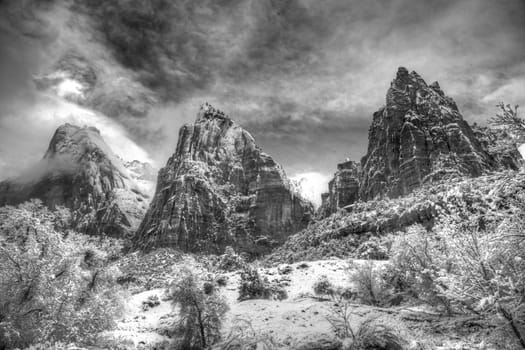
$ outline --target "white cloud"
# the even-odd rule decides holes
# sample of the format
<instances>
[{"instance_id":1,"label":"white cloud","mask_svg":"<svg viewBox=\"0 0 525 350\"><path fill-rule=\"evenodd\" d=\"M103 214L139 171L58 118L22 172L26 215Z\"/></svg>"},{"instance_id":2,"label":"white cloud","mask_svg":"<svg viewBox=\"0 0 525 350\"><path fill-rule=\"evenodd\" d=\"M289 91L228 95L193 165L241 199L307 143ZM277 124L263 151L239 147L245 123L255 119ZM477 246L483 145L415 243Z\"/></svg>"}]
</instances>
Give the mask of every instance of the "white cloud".
<instances>
[{"instance_id":1,"label":"white cloud","mask_svg":"<svg viewBox=\"0 0 525 350\"><path fill-rule=\"evenodd\" d=\"M328 191L328 183L331 177L328 175L316 172L308 172L306 173L301 173L291 176L291 179L298 184L298 188L305 198L311 201L318 208L321 204L321 194Z\"/></svg>"},{"instance_id":2,"label":"white cloud","mask_svg":"<svg viewBox=\"0 0 525 350\"><path fill-rule=\"evenodd\" d=\"M517 103L522 100L525 95L525 77L518 77L511 79L503 85L498 87L490 93L484 96L481 100L486 103L496 103L501 102L508 103L512 104Z\"/></svg>"},{"instance_id":3,"label":"white cloud","mask_svg":"<svg viewBox=\"0 0 525 350\"><path fill-rule=\"evenodd\" d=\"M50 139L57 127L65 123L69 123L80 126L93 126L99 129L102 137L115 154L127 161L136 160L147 162L152 162L148 153L131 139L126 131L120 124L104 115L63 100L61 98L45 94L37 95L29 106L15 106L16 113L3 114L0 120L0 172L0 179L16 175L23 169L29 167L42 157L46 150Z\"/></svg>"}]
</instances>

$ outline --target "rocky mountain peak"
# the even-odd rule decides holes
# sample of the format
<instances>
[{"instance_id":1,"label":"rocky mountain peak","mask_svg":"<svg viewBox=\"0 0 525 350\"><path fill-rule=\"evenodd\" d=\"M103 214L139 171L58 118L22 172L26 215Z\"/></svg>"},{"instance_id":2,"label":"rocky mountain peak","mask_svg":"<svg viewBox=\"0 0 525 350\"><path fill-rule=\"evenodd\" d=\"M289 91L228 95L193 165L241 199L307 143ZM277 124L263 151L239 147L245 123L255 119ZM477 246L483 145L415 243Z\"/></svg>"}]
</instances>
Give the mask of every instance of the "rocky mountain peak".
<instances>
[{"instance_id":1,"label":"rocky mountain peak","mask_svg":"<svg viewBox=\"0 0 525 350\"><path fill-rule=\"evenodd\" d=\"M129 236L137 227L146 209L147 197L139 189L120 160L105 143L99 131L93 127L80 127L70 124L64 124L57 129L42 160L28 171L17 178L0 182L0 205L21 203L32 198L40 198L48 207L64 206L72 210L74 227L80 231L93 234L106 234L118 236Z\"/></svg>"},{"instance_id":2,"label":"rocky mountain peak","mask_svg":"<svg viewBox=\"0 0 525 350\"><path fill-rule=\"evenodd\" d=\"M322 215L327 215L346 205L358 200L368 200L385 197L396 197L408 194L425 183L456 177L474 177L497 170L506 169L518 169L523 162L514 144L505 150L505 156L501 156L494 152L493 134L484 137L481 132L475 132L463 118L454 101L444 93L437 81L428 86L418 73L400 67L397 72L386 95L386 105L374 113L369 131L369 141L367 154L363 157L359 168L347 162L340 164L334 178L329 184L329 192L323 196Z\"/></svg>"},{"instance_id":3,"label":"rocky mountain peak","mask_svg":"<svg viewBox=\"0 0 525 350\"><path fill-rule=\"evenodd\" d=\"M180 130L176 151L159 174L155 196L136 236L136 246L143 248L158 246L174 246L186 251L222 252L227 245L252 254L260 254L283 242L287 236L306 226L312 212L312 206L295 193L281 166L270 156L261 151L250 134L223 113L206 103L200 110L195 123L184 125Z\"/></svg>"},{"instance_id":4,"label":"rocky mountain peak","mask_svg":"<svg viewBox=\"0 0 525 350\"><path fill-rule=\"evenodd\" d=\"M463 119L453 99L445 95L437 82L430 86L415 72L408 73L407 69L400 67L387 93L386 106L375 113L369 133L369 142L367 155L362 159L363 170L360 197L364 200L382 196L397 196L407 194L424 182L438 180L448 176L478 176L497 167L496 162L482 147L468 124Z\"/></svg>"},{"instance_id":5,"label":"rocky mountain peak","mask_svg":"<svg viewBox=\"0 0 525 350\"><path fill-rule=\"evenodd\" d=\"M210 104L206 101L200 108L198 113L197 115L196 122L200 122L212 119L227 120L231 120L225 113L215 108Z\"/></svg>"}]
</instances>

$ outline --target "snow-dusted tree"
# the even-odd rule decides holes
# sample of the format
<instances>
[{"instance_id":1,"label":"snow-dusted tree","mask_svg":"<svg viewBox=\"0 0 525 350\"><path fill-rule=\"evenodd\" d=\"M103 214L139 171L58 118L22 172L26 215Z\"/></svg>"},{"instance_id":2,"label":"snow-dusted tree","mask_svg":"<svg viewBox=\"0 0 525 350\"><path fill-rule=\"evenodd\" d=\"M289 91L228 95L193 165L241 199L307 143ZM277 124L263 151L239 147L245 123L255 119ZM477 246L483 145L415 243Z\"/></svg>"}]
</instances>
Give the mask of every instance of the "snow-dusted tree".
<instances>
[{"instance_id":1,"label":"snow-dusted tree","mask_svg":"<svg viewBox=\"0 0 525 350\"><path fill-rule=\"evenodd\" d=\"M0 348L24 347L36 342L59 341L73 342L90 340L101 330L109 328L119 307L114 279L116 271L106 268L105 253L92 244L89 238L74 232L64 230L69 216L66 210L51 212L38 201L33 201L14 207L4 207L0 209Z\"/></svg>"},{"instance_id":2,"label":"snow-dusted tree","mask_svg":"<svg viewBox=\"0 0 525 350\"><path fill-rule=\"evenodd\" d=\"M475 208L468 200L461 196L455 197L457 208L441 218L440 223L431 233L420 229L400 237L393 246L392 253L393 273L399 285L412 293L415 297L434 305L443 305L451 313L461 312L477 316L489 322L500 320L500 324L509 328L516 337L521 346L525 349L525 194L518 191L504 202L499 202L483 208Z\"/></svg>"},{"instance_id":3,"label":"snow-dusted tree","mask_svg":"<svg viewBox=\"0 0 525 350\"><path fill-rule=\"evenodd\" d=\"M525 348L525 195L520 193L510 206L507 214L503 220L492 223L485 227L480 227L478 217L474 216L468 220L459 222L450 220L439 228L439 237L446 243L449 256L449 268L440 270L438 280L443 287L441 291L459 310L474 313L492 321L497 315L507 324L518 339L522 347Z\"/></svg>"},{"instance_id":4,"label":"snow-dusted tree","mask_svg":"<svg viewBox=\"0 0 525 350\"><path fill-rule=\"evenodd\" d=\"M514 108L509 104L505 105L502 101L496 106L500 109L500 113L497 113L496 116L490 119L490 123L496 126L503 127L507 129L516 137L517 137L519 142L525 141L525 120L518 116L518 110L519 106L515 104Z\"/></svg>"},{"instance_id":5,"label":"snow-dusted tree","mask_svg":"<svg viewBox=\"0 0 525 350\"><path fill-rule=\"evenodd\" d=\"M182 270L178 279L172 285L169 290L169 294L172 298L173 303L179 306L180 310L180 319L176 326L175 333L179 339L175 343L175 349L205 349L220 340L221 334L222 319L229 308L226 302L214 288L204 288L204 283L198 280L189 269Z\"/></svg>"}]
</instances>

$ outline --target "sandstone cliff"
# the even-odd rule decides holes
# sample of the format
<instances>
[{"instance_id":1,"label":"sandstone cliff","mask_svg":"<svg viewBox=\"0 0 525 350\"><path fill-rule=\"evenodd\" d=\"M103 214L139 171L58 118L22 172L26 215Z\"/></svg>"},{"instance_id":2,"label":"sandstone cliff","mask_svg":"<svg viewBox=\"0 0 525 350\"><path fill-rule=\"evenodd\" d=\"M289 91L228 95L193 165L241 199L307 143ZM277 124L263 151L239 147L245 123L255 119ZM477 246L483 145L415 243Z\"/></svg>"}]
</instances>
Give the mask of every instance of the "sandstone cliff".
<instances>
[{"instance_id":1,"label":"sandstone cliff","mask_svg":"<svg viewBox=\"0 0 525 350\"><path fill-rule=\"evenodd\" d=\"M48 207L64 206L72 211L74 227L79 231L94 234L105 234L122 237L131 236L138 226L145 212L149 198L139 190L120 160L107 146L96 128L82 127L66 124L57 129L41 162L17 178L0 182L0 205L17 204L33 198L40 198Z\"/></svg>"},{"instance_id":2,"label":"sandstone cliff","mask_svg":"<svg viewBox=\"0 0 525 350\"><path fill-rule=\"evenodd\" d=\"M357 201L359 198L359 185L361 170L360 165L357 163L349 160L345 162L337 165L337 171L334 176L334 178L328 183L329 191L322 195L322 204L319 210L320 217L325 217L337 211L338 208L342 208Z\"/></svg>"},{"instance_id":3,"label":"sandstone cliff","mask_svg":"<svg viewBox=\"0 0 525 350\"><path fill-rule=\"evenodd\" d=\"M407 194L427 181L439 180L449 176L464 175L474 177L498 168L495 160L484 150L468 124L463 119L454 101L444 93L437 82L429 85L415 72L410 73L401 66L387 93L386 106L375 112L369 132L369 140L368 151L362 160L363 172L360 193L363 200L384 196L394 197Z\"/></svg>"},{"instance_id":4,"label":"sandstone cliff","mask_svg":"<svg viewBox=\"0 0 525 350\"><path fill-rule=\"evenodd\" d=\"M177 247L185 251L222 252L229 245L240 251L256 254L263 253L280 244L290 235L307 226L313 207L294 192L281 166L268 155L261 151L250 134L221 112L206 104L202 107L194 124L187 124L180 129L176 151L159 174L155 196L135 238L137 247L144 248L163 246Z\"/></svg>"},{"instance_id":5,"label":"sandstone cliff","mask_svg":"<svg viewBox=\"0 0 525 350\"><path fill-rule=\"evenodd\" d=\"M386 95L386 105L374 113L372 123L369 130L369 141L367 154L361 159L361 170L357 171L357 166L353 165L351 171L339 168L329 186L329 192L323 195L323 204L320 211L321 217L326 217L341 208L358 200L366 201L371 199L388 197L393 198L408 194L425 183L458 177L475 177L494 171L507 169L516 170L522 165L522 159L515 145L508 142L502 151L501 141L505 136L499 131L491 131L487 129L479 129L475 132L463 118L454 101L443 92L437 82L428 85L416 72L409 73L405 68L400 67Z\"/></svg>"}]
</instances>

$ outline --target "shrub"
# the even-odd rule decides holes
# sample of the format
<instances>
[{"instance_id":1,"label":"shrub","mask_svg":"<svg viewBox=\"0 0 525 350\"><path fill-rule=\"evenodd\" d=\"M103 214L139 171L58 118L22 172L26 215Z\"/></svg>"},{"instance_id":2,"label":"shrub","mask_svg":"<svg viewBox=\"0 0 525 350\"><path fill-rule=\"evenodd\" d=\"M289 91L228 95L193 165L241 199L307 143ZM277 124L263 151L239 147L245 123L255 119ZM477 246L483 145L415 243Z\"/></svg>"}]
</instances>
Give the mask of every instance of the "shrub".
<instances>
[{"instance_id":1,"label":"shrub","mask_svg":"<svg viewBox=\"0 0 525 350\"><path fill-rule=\"evenodd\" d=\"M331 314L326 317L337 337L343 341L343 349L350 350L403 350L406 345L406 341L399 335L399 331L387 324L386 320L381 319L378 317L369 317L362 322L358 327L352 327L355 321L351 312L352 308L348 303L340 298L338 298L331 308Z\"/></svg>"},{"instance_id":2,"label":"shrub","mask_svg":"<svg viewBox=\"0 0 525 350\"><path fill-rule=\"evenodd\" d=\"M520 195L518 203L511 206L513 213L499 223L480 229L478 217L473 217L469 220L460 222L448 221L440 229L440 238L447 242L447 248L451 258L446 268L442 268L439 272L439 281L443 286L443 293L450 301L458 311L479 314L487 320L492 321L498 318L504 320L504 324L509 327L522 347L525 348L525 222L523 213L525 212L525 196Z\"/></svg>"},{"instance_id":3,"label":"shrub","mask_svg":"<svg viewBox=\"0 0 525 350\"><path fill-rule=\"evenodd\" d=\"M273 339L270 335L254 330L250 321L241 319L236 319L233 323L230 332L226 338L222 343L218 344L217 349L224 350L254 350L252 349L268 350L275 349L276 345Z\"/></svg>"},{"instance_id":4,"label":"shrub","mask_svg":"<svg viewBox=\"0 0 525 350\"><path fill-rule=\"evenodd\" d=\"M319 296L323 296L326 295L330 296L334 294L335 292L335 288L333 284L328 280L327 276L323 275L314 283L313 287L314 293Z\"/></svg>"},{"instance_id":5,"label":"shrub","mask_svg":"<svg viewBox=\"0 0 525 350\"><path fill-rule=\"evenodd\" d=\"M286 265L280 265L278 268L278 270L279 274L283 274L283 275L291 273L293 270L292 266L288 265L284 264Z\"/></svg>"},{"instance_id":6,"label":"shrub","mask_svg":"<svg viewBox=\"0 0 525 350\"><path fill-rule=\"evenodd\" d=\"M382 274L378 270L374 268L374 264L369 261L362 264L360 264L355 271L350 272L350 278L354 283L356 296L363 304L378 306L384 306L388 304L389 297L391 296L391 291L385 280L383 278Z\"/></svg>"},{"instance_id":7,"label":"shrub","mask_svg":"<svg viewBox=\"0 0 525 350\"><path fill-rule=\"evenodd\" d=\"M362 259L381 260L388 260L388 254L389 246L390 242L387 242L385 238L381 238L374 236L368 240L362 243L357 249L356 253L358 258Z\"/></svg>"},{"instance_id":8,"label":"shrub","mask_svg":"<svg viewBox=\"0 0 525 350\"><path fill-rule=\"evenodd\" d=\"M175 349L205 349L220 340L221 334L222 319L229 308L224 299L214 291L207 295L204 290L203 283L196 278L190 270L183 270L178 280L173 283L169 290L169 293L174 304L180 306L180 318L175 328L174 333L178 338L175 343Z\"/></svg>"},{"instance_id":9,"label":"shrub","mask_svg":"<svg viewBox=\"0 0 525 350\"><path fill-rule=\"evenodd\" d=\"M309 264L305 262L300 263L297 267L297 269L305 269L309 268Z\"/></svg>"},{"instance_id":10,"label":"shrub","mask_svg":"<svg viewBox=\"0 0 525 350\"><path fill-rule=\"evenodd\" d=\"M275 283L271 283L266 277L261 277L256 268L249 267L245 267L241 274L241 279L239 287L239 295L238 300L259 299L269 299L273 298L279 300L287 299L287 294L285 289Z\"/></svg>"},{"instance_id":11,"label":"shrub","mask_svg":"<svg viewBox=\"0 0 525 350\"><path fill-rule=\"evenodd\" d=\"M149 310L149 309L157 306L160 305L160 301L158 296L156 294L154 295L150 295L147 299L142 302L142 307L143 311L145 311Z\"/></svg>"},{"instance_id":12,"label":"shrub","mask_svg":"<svg viewBox=\"0 0 525 350\"><path fill-rule=\"evenodd\" d=\"M400 336L398 331L394 328L378 318L369 318L362 322L357 331L354 335L353 340L348 350L401 350L405 349L407 342Z\"/></svg>"},{"instance_id":13,"label":"shrub","mask_svg":"<svg viewBox=\"0 0 525 350\"><path fill-rule=\"evenodd\" d=\"M215 287L214 283L209 281L205 281L203 284L203 290L204 294L209 295L213 294L215 291Z\"/></svg>"},{"instance_id":14,"label":"shrub","mask_svg":"<svg viewBox=\"0 0 525 350\"><path fill-rule=\"evenodd\" d=\"M441 221L432 233L415 232L402 237L393 245L393 276L397 276L397 286L410 290L415 297L436 306L441 305L450 313L458 312L476 315L491 323L496 323L503 319L502 324L509 328L523 348L525 348L525 297L525 214L525 195L518 191L506 197L504 202L497 201L491 209L480 210L473 207L468 198L456 198L456 206L462 208L459 214L453 212ZM507 188L513 187L506 183Z\"/></svg>"},{"instance_id":15,"label":"shrub","mask_svg":"<svg viewBox=\"0 0 525 350\"><path fill-rule=\"evenodd\" d=\"M244 267L247 261L241 257L241 256L237 254L231 246L226 246L224 254L221 255L219 259L218 268L224 271L233 271L238 270Z\"/></svg>"},{"instance_id":16,"label":"shrub","mask_svg":"<svg viewBox=\"0 0 525 350\"><path fill-rule=\"evenodd\" d=\"M422 226L416 225L409 228L407 233L400 235L394 242L392 246L391 257L392 264L387 275L389 278L388 283L393 287L395 292L403 292L413 297L430 305L445 310L449 315L453 312L450 300L442 293L443 287L439 280L439 274L441 269L446 267L448 263L448 256L446 247L443 241L438 239L435 233L426 231Z\"/></svg>"},{"instance_id":17,"label":"shrub","mask_svg":"<svg viewBox=\"0 0 525 350\"><path fill-rule=\"evenodd\" d=\"M215 280L218 286L223 287L227 285L228 281L228 277L224 275L220 275L216 277L216 280Z\"/></svg>"},{"instance_id":18,"label":"shrub","mask_svg":"<svg viewBox=\"0 0 525 350\"><path fill-rule=\"evenodd\" d=\"M116 285L117 269L107 267L107 254L93 243L89 238L71 231L65 231L61 224L64 211L51 212L38 201L33 201L14 207L0 207L0 310L0 348L25 347L34 343L78 342L91 343L98 332L111 328L114 324L114 318L120 310L120 291Z\"/></svg>"}]
</instances>

